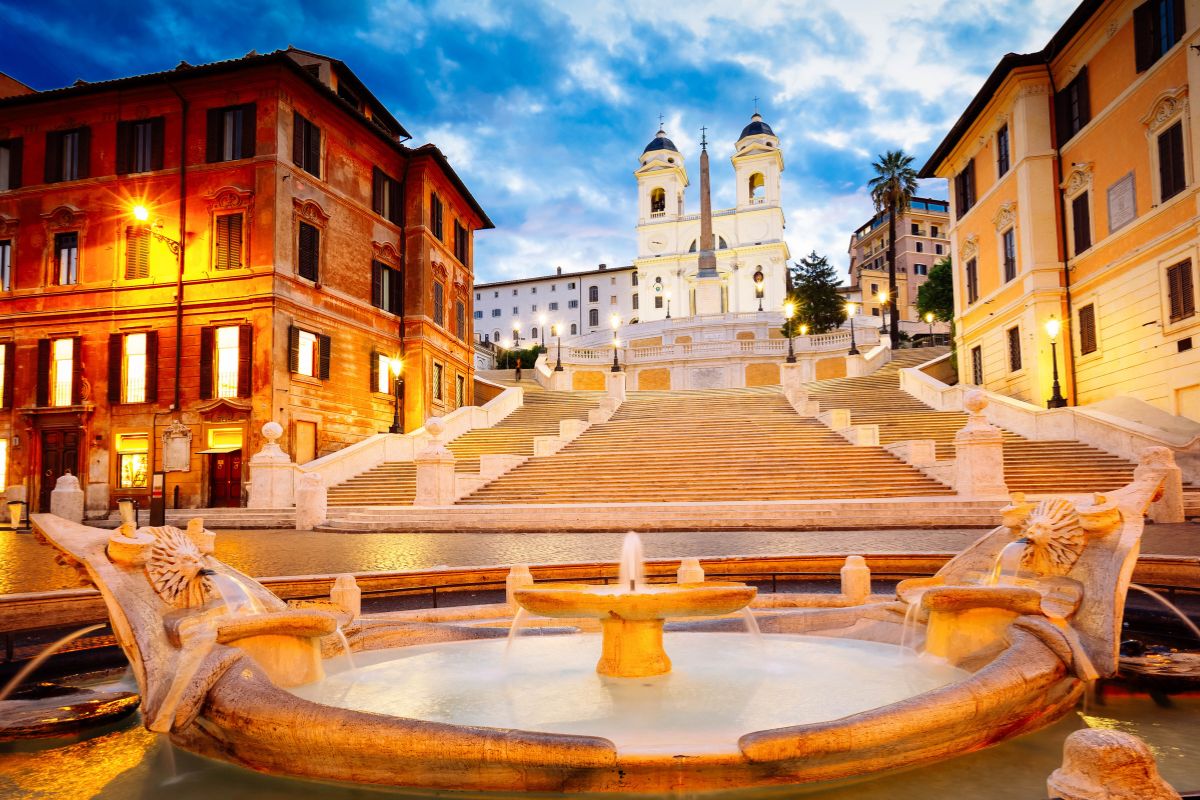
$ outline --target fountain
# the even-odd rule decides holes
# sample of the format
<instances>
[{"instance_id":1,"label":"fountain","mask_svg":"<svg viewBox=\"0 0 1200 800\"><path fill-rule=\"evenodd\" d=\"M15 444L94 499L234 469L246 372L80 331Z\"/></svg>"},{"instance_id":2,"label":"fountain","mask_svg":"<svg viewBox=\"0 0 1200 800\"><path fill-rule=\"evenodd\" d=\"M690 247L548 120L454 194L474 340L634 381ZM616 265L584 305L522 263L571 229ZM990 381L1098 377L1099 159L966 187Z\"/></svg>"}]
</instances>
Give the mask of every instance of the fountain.
<instances>
[{"instance_id":1,"label":"fountain","mask_svg":"<svg viewBox=\"0 0 1200 800\"><path fill-rule=\"evenodd\" d=\"M337 604L296 609L214 558L202 525L101 531L45 514L32 519L39 533L83 568L104 597L117 640L132 664L150 729L163 731L184 750L271 773L316 779L437 789L567 792L676 792L828 781L940 761L1046 727L1074 708L1087 681L1116 672L1122 609L1137 555L1145 511L1160 490L1170 453L1147 451L1130 485L1104 496L1012 501L999 525L929 578L901 582L894 599L874 595L862 561L847 562L842 595L757 595L752 586L708 580L690 563L677 584L646 583L636 539L627 539L617 585L535 583L523 570L510 584L512 597L538 635L522 636L504 658L514 607L508 603L432 612L358 615ZM762 633L758 646L736 613L750 607Z\"/></svg>"}]
</instances>

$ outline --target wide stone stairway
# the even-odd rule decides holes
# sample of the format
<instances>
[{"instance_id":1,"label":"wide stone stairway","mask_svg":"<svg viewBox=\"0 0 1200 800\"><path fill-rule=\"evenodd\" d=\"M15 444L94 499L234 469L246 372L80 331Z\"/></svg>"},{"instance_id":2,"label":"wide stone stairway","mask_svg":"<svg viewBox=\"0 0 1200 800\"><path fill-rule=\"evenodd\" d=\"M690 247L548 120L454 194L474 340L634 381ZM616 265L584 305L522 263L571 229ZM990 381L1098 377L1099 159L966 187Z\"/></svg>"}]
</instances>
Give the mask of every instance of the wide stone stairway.
<instances>
[{"instance_id":1,"label":"wide stone stairway","mask_svg":"<svg viewBox=\"0 0 1200 800\"><path fill-rule=\"evenodd\" d=\"M598 407L602 392L549 392L534 384L535 389L530 391L523 379L519 385L526 390L523 405L495 426L473 430L449 442L447 446L456 456L455 471L466 473L478 472L481 454L533 455L534 436L559 435L559 421L565 419L587 420L588 411ZM388 462L329 489L327 502L332 506L412 505L415 496L416 486L415 465L411 462Z\"/></svg>"},{"instance_id":2,"label":"wide stone stairway","mask_svg":"<svg viewBox=\"0 0 1200 800\"><path fill-rule=\"evenodd\" d=\"M799 417L776 387L745 389L631 392L610 421L593 427L553 456L534 458L463 499L460 504L666 502L784 500L949 495L951 491L878 447L854 447L816 420Z\"/></svg>"},{"instance_id":3,"label":"wide stone stairway","mask_svg":"<svg viewBox=\"0 0 1200 800\"><path fill-rule=\"evenodd\" d=\"M968 416L961 412L935 411L900 388L899 369L918 365L945 353L947 348L897 350L891 362L869 376L827 380L808 385L811 399L819 401L822 411L838 408L851 409L851 424L877 424L881 445L912 439L931 439L935 441L938 459L954 459L954 434L965 425ZM1102 491L1118 488L1132 480L1134 465L1124 459L1075 441L1032 441L1004 430L1005 477L1009 491L1033 494Z\"/></svg>"}]
</instances>

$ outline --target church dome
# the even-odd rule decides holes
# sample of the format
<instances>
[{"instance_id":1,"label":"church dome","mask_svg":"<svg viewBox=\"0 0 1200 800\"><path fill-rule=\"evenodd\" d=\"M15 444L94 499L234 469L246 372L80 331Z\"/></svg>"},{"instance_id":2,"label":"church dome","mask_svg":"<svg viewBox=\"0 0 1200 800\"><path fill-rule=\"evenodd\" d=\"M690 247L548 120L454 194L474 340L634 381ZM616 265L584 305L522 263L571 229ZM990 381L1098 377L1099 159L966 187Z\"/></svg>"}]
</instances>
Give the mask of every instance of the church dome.
<instances>
[{"instance_id":1,"label":"church dome","mask_svg":"<svg viewBox=\"0 0 1200 800\"><path fill-rule=\"evenodd\" d=\"M678 152L677 148L673 142L667 137L664 130L660 128L657 133L655 138L643 149L643 154L653 151L664 150Z\"/></svg>"},{"instance_id":2,"label":"church dome","mask_svg":"<svg viewBox=\"0 0 1200 800\"><path fill-rule=\"evenodd\" d=\"M755 112L749 124L741 132L739 139L745 138L749 136L763 134L773 136L775 135L769 125L764 122L760 114Z\"/></svg>"}]
</instances>

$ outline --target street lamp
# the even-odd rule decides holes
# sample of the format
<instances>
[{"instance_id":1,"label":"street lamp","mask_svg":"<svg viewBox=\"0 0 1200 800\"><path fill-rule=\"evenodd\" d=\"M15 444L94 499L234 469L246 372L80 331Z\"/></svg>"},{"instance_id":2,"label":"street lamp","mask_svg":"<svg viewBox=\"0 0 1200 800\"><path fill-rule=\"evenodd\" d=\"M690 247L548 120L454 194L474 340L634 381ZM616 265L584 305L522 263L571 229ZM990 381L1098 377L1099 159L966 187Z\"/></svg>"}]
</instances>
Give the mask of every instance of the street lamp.
<instances>
[{"instance_id":1,"label":"street lamp","mask_svg":"<svg viewBox=\"0 0 1200 800\"><path fill-rule=\"evenodd\" d=\"M1047 403L1047 408L1061 408L1067 406L1067 400L1062 396L1060 386L1057 369L1056 340L1061 327L1061 322L1052 316L1045 324L1045 329L1051 343L1052 353L1052 394Z\"/></svg>"},{"instance_id":2,"label":"street lamp","mask_svg":"<svg viewBox=\"0 0 1200 800\"><path fill-rule=\"evenodd\" d=\"M667 309L666 314L666 319L671 319L670 308L671 296L671 292L668 288L665 292L666 306Z\"/></svg>"},{"instance_id":3,"label":"street lamp","mask_svg":"<svg viewBox=\"0 0 1200 800\"><path fill-rule=\"evenodd\" d=\"M796 359L794 351L793 338L793 330L791 322L796 312L796 306L794 302L789 301L784 304L784 315L787 322L788 338L788 355L786 359L786 363L795 363Z\"/></svg>"},{"instance_id":4,"label":"street lamp","mask_svg":"<svg viewBox=\"0 0 1200 800\"><path fill-rule=\"evenodd\" d=\"M929 326L929 338L930 346L934 346L935 343L933 330L934 314L931 312L927 312L924 316L925 321Z\"/></svg>"},{"instance_id":5,"label":"street lamp","mask_svg":"<svg viewBox=\"0 0 1200 800\"><path fill-rule=\"evenodd\" d=\"M392 357L389 361L389 367L393 378L394 412L393 421L388 433L399 434L403 433L402 424L400 418L400 404L402 389L402 384L401 375L403 363L401 357Z\"/></svg>"},{"instance_id":6,"label":"street lamp","mask_svg":"<svg viewBox=\"0 0 1200 800\"><path fill-rule=\"evenodd\" d=\"M546 315L541 313L538 318L538 322L541 336L541 347L544 352L546 348L545 337Z\"/></svg>"},{"instance_id":7,"label":"street lamp","mask_svg":"<svg viewBox=\"0 0 1200 800\"><path fill-rule=\"evenodd\" d=\"M615 373L621 371L618 359L618 352L619 342L617 334L620 323L620 318L617 314L613 314L610 319L611 324L613 331L613 350L614 356L611 371Z\"/></svg>"},{"instance_id":8,"label":"street lamp","mask_svg":"<svg viewBox=\"0 0 1200 800\"><path fill-rule=\"evenodd\" d=\"M859 351L856 346L854 324L854 317L856 309L856 305L852 302L847 302L846 309L850 323L851 341L848 355L858 355Z\"/></svg>"},{"instance_id":9,"label":"street lamp","mask_svg":"<svg viewBox=\"0 0 1200 800\"><path fill-rule=\"evenodd\" d=\"M556 364L554 371L558 372L563 370L561 359L561 343L562 323L560 322L554 325L553 333L557 338L557 357Z\"/></svg>"},{"instance_id":10,"label":"street lamp","mask_svg":"<svg viewBox=\"0 0 1200 800\"><path fill-rule=\"evenodd\" d=\"M521 323L518 319L514 319L512 323L513 339L514 347L519 348Z\"/></svg>"},{"instance_id":11,"label":"street lamp","mask_svg":"<svg viewBox=\"0 0 1200 800\"><path fill-rule=\"evenodd\" d=\"M887 290L882 290L877 294L876 298L880 305L883 324L880 333L885 335L889 333L888 326L888 316L887 318L889 296ZM896 320L893 318L893 326Z\"/></svg>"},{"instance_id":12,"label":"street lamp","mask_svg":"<svg viewBox=\"0 0 1200 800\"><path fill-rule=\"evenodd\" d=\"M131 213L135 221L145 226L148 233L156 239L164 243L173 255L180 256L181 243L161 233L158 228L162 227L161 220L157 220L154 224L150 224L150 211L145 205L137 204L132 207Z\"/></svg>"},{"instance_id":13,"label":"street lamp","mask_svg":"<svg viewBox=\"0 0 1200 800\"><path fill-rule=\"evenodd\" d=\"M761 270L757 270L753 277L756 295L758 302L758 311L763 312L764 283L764 276Z\"/></svg>"}]
</instances>

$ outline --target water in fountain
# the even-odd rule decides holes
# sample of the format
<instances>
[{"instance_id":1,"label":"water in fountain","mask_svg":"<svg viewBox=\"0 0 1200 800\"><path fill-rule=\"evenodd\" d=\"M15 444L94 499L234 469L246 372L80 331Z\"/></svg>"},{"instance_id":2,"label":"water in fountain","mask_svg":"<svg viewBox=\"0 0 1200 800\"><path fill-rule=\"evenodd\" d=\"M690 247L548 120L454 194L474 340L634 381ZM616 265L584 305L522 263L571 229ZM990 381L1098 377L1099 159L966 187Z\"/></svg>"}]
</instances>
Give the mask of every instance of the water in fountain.
<instances>
[{"instance_id":1,"label":"water in fountain","mask_svg":"<svg viewBox=\"0 0 1200 800\"><path fill-rule=\"evenodd\" d=\"M514 641L520 635L520 631L525 619L529 613L523 608L519 607L514 615L508 634L505 649L505 658L510 653Z\"/></svg>"},{"instance_id":2,"label":"water in fountain","mask_svg":"<svg viewBox=\"0 0 1200 800\"><path fill-rule=\"evenodd\" d=\"M253 614L263 613L265 609L262 603L245 583L233 575L210 569L207 574L216 592L226 607L226 614L248 613Z\"/></svg>"},{"instance_id":3,"label":"water in fountain","mask_svg":"<svg viewBox=\"0 0 1200 800\"><path fill-rule=\"evenodd\" d=\"M756 644L761 646L763 642L763 637L759 626L751 608L748 606L742 609L741 614L745 623L746 632L752 636Z\"/></svg>"},{"instance_id":4,"label":"water in fountain","mask_svg":"<svg viewBox=\"0 0 1200 800\"><path fill-rule=\"evenodd\" d=\"M917 595L907 606L902 627L900 646L902 652L907 651L912 654L917 654L916 645L917 627L922 595Z\"/></svg>"},{"instance_id":5,"label":"water in fountain","mask_svg":"<svg viewBox=\"0 0 1200 800\"><path fill-rule=\"evenodd\" d=\"M626 536L623 542L618 574L618 582L621 590L638 591L645 587L644 547L639 535L631 531Z\"/></svg>"},{"instance_id":6,"label":"water in fountain","mask_svg":"<svg viewBox=\"0 0 1200 800\"><path fill-rule=\"evenodd\" d=\"M56 641L45 648L25 665L0 691L0 702L4 701L24 680L56 652L77 639L87 634L105 627L104 623L88 626L73 632Z\"/></svg>"},{"instance_id":7,"label":"water in fountain","mask_svg":"<svg viewBox=\"0 0 1200 800\"><path fill-rule=\"evenodd\" d=\"M1193 634L1199 642L1200 640L1200 628L1176 606L1158 592L1141 585L1131 583L1130 588L1135 589L1153 598L1170 611L1182 621Z\"/></svg>"},{"instance_id":8,"label":"water in fountain","mask_svg":"<svg viewBox=\"0 0 1200 800\"><path fill-rule=\"evenodd\" d=\"M1007 583L1006 579L1015 578L1019 572L1021 560L1028 545L1027 541L1019 540L1007 544L1001 551L997 557L994 569L989 581L990 585L1003 585Z\"/></svg>"},{"instance_id":9,"label":"water in fountain","mask_svg":"<svg viewBox=\"0 0 1200 800\"><path fill-rule=\"evenodd\" d=\"M356 669L355 661L347 638L340 624L335 628L335 635L338 639L350 670L352 671Z\"/></svg>"}]
</instances>

